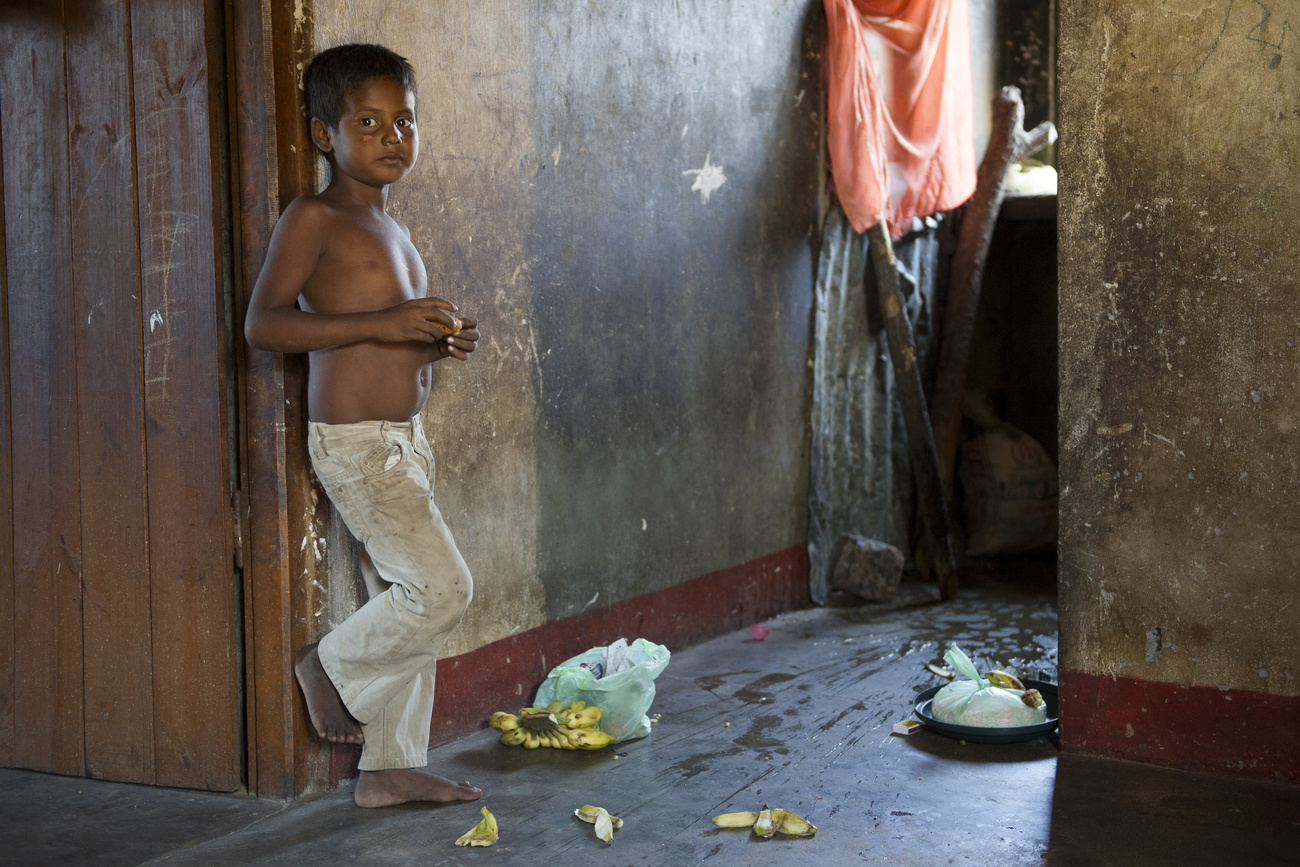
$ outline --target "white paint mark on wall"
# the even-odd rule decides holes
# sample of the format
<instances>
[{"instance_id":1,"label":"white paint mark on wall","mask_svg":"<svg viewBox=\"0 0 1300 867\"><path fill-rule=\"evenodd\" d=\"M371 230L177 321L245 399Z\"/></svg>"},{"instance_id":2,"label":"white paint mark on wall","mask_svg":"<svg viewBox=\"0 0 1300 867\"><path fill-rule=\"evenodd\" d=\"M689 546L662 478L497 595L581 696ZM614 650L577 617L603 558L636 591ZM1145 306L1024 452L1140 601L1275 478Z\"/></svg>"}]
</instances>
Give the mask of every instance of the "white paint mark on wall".
<instances>
[{"instance_id":1,"label":"white paint mark on wall","mask_svg":"<svg viewBox=\"0 0 1300 867\"><path fill-rule=\"evenodd\" d=\"M689 124L683 126L680 137L683 141L686 136L689 129Z\"/></svg>"},{"instance_id":2,"label":"white paint mark on wall","mask_svg":"<svg viewBox=\"0 0 1300 867\"><path fill-rule=\"evenodd\" d=\"M703 203L707 204L712 193L719 189L727 181L722 166L711 164L711 152L707 152L704 166L700 169L687 170L682 173L684 176L695 175L695 179L690 189L693 192L699 192Z\"/></svg>"},{"instance_id":3,"label":"white paint mark on wall","mask_svg":"<svg viewBox=\"0 0 1300 867\"><path fill-rule=\"evenodd\" d=\"M1153 627L1147 631L1146 636L1145 658L1148 664L1154 664L1159 662L1162 654L1162 629L1159 627Z\"/></svg>"},{"instance_id":4,"label":"white paint mark on wall","mask_svg":"<svg viewBox=\"0 0 1300 867\"><path fill-rule=\"evenodd\" d=\"M540 363L540 357L538 353L534 332L530 322L525 319L520 322L528 329L528 348L527 353L532 359L535 369L539 402L542 398L543 388L542 369ZM523 350L522 345L519 349Z\"/></svg>"},{"instance_id":5,"label":"white paint mark on wall","mask_svg":"<svg viewBox=\"0 0 1300 867\"><path fill-rule=\"evenodd\" d=\"M149 322L149 328L151 333L153 333L157 326L165 324L163 318L158 310L154 310L151 314Z\"/></svg>"},{"instance_id":6,"label":"white paint mark on wall","mask_svg":"<svg viewBox=\"0 0 1300 867\"><path fill-rule=\"evenodd\" d=\"M557 167L562 153L562 143L557 143L556 147L553 150L551 156L556 167Z\"/></svg>"},{"instance_id":7,"label":"white paint mark on wall","mask_svg":"<svg viewBox=\"0 0 1300 867\"><path fill-rule=\"evenodd\" d=\"M597 600L599 596L599 591L584 605L584 609L589 607L594 604Z\"/></svg>"},{"instance_id":8,"label":"white paint mark on wall","mask_svg":"<svg viewBox=\"0 0 1300 867\"><path fill-rule=\"evenodd\" d=\"M1144 425L1144 439L1148 434L1151 436L1173 447L1180 456L1185 456L1185 453L1177 447L1175 440L1159 434L1158 433L1150 432Z\"/></svg>"}]
</instances>

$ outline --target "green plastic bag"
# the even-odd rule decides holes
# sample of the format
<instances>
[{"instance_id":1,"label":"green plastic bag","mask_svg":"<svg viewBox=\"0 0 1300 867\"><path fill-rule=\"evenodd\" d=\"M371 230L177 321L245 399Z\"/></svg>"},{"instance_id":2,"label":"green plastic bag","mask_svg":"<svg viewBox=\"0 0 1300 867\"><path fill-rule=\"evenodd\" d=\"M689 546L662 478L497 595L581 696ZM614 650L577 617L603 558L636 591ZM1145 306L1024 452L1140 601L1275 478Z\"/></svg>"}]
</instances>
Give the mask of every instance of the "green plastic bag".
<instances>
[{"instance_id":1,"label":"green plastic bag","mask_svg":"<svg viewBox=\"0 0 1300 867\"><path fill-rule=\"evenodd\" d=\"M606 647L595 647L556 666L538 690L533 706L543 707L555 701L565 704L578 700L603 708L599 729L613 736L616 742L644 737L650 733L651 725L647 713L655 698L654 680L668 664L671 654L667 648L642 639L637 639L629 645L626 658L630 666L624 670L598 678L592 669L603 661Z\"/></svg>"},{"instance_id":2,"label":"green plastic bag","mask_svg":"<svg viewBox=\"0 0 1300 867\"><path fill-rule=\"evenodd\" d=\"M1007 728L1038 724L1046 721L1046 709L1027 706L1022 700L1023 691L996 686L980 675L975 665L963 651L953 644L944 656L945 661L968 680L951 682L940 689L931 701L930 712L936 720L952 724L979 727Z\"/></svg>"}]
</instances>

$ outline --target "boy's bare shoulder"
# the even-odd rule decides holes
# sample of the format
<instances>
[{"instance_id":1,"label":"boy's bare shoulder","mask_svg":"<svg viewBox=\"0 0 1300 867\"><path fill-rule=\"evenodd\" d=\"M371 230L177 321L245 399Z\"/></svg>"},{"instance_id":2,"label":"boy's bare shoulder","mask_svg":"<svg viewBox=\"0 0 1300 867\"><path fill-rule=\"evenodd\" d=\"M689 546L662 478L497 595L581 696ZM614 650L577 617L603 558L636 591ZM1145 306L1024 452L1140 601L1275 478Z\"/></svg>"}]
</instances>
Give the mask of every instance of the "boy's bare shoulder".
<instances>
[{"instance_id":1,"label":"boy's bare shoulder","mask_svg":"<svg viewBox=\"0 0 1300 867\"><path fill-rule=\"evenodd\" d=\"M292 200L280 215L280 222L288 221L291 225L304 224L322 226L330 221L336 214L335 210L318 194L311 193L301 195Z\"/></svg>"}]
</instances>

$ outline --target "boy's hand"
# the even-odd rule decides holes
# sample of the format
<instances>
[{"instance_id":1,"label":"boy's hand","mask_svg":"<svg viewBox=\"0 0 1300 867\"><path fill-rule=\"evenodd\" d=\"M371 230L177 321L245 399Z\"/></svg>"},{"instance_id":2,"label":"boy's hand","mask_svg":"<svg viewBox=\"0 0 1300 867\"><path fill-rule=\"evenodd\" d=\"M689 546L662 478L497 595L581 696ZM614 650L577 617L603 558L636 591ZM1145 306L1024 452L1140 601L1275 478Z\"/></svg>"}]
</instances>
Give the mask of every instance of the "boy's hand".
<instances>
[{"instance_id":1,"label":"boy's hand","mask_svg":"<svg viewBox=\"0 0 1300 867\"><path fill-rule=\"evenodd\" d=\"M438 345L443 357L451 357L461 360L466 360L469 354L475 350L479 336L477 329L477 320L471 317L460 317L461 330L453 335L446 336Z\"/></svg>"},{"instance_id":2,"label":"boy's hand","mask_svg":"<svg viewBox=\"0 0 1300 867\"><path fill-rule=\"evenodd\" d=\"M421 341L431 343L440 341L448 332L456 330L458 320L450 314L456 311L455 305L442 299L429 297L409 300L380 312L378 339L387 342Z\"/></svg>"}]
</instances>

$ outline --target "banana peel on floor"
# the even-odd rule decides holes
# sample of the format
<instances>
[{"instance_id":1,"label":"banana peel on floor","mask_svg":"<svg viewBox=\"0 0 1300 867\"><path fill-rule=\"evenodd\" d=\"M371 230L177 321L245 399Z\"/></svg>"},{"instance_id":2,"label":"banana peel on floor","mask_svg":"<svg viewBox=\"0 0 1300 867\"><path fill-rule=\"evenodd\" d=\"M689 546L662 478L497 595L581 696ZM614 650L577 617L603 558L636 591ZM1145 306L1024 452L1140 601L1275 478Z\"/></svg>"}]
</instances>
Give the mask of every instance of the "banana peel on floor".
<instances>
[{"instance_id":1,"label":"banana peel on floor","mask_svg":"<svg viewBox=\"0 0 1300 867\"><path fill-rule=\"evenodd\" d=\"M498 828L496 820L492 813L485 806L481 811L483 818L469 831L464 834L455 841L456 846L484 847L493 845L498 840Z\"/></svg>"},{"instance_id":2,"label":"banana peel on floor","mask_svg":"<svg viewBox=\"0 0 1300 867\"><path fill-rule=\"evenodd\" d=\"M621 829L624 820L612 816L603 808L590 805L585 805L575 810L574 814L583 821L594 825L597 837L606 843L611 843L614 830Z\"/></svg>"},{"instance_id":3,"label":"banana peel on floor","mask_svg":"<svg viewBox=\"0 0 1300 867\"><path fill-rule=\"evenodd\" d=\"M778 833L788 836L803 837L810 837L815 835L818 829L805 819L794 812L782 809L769 809L765 807L761 812L739 812L724 814L713 817L712 822L720 828L752 828L754 833L762 839L769 839Z\"/></svg>"}]
</instances>

